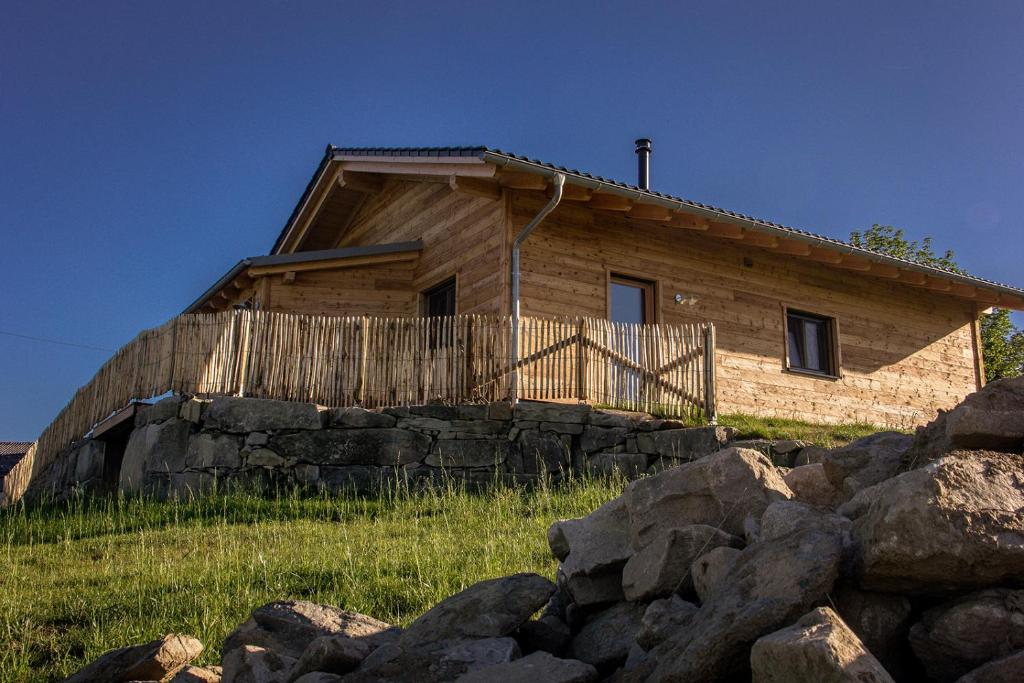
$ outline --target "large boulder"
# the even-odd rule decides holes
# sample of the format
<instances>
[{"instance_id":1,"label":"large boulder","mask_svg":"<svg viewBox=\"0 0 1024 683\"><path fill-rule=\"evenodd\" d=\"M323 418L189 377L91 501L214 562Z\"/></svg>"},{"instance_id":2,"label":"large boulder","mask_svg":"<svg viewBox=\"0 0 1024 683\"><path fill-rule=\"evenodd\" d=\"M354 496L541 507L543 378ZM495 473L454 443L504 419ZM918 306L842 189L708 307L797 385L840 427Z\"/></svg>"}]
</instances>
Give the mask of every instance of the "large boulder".
<instances>
[{"instance_id":1,"label":"large boulder","mask_svg":"<svg viewBox=\"0 0 1024 683\"><path fill-rule=\"evenodd\" d=\"M690 573L694 591L700 603L706 602L728 574L741 554L740 550L730 546L721 546L701 555L691 564Z\"/></svg>"},{"instance_id":2,"label":"large boulder","mask_svg":"<svg viewBox=\"0 0 1024 683\"><path fill-rule=\"evenodd\" d=\"M203 415L206 428L231 433L247 433L257 431L296 430L319 430L323 425L327 410L314 404L279 400L231 397L216 397L206 408Z\"/></svg>"},{"instance_id":3,"label":"large boulder","mask_svg":"<svg viewBox=\"0 0 1024 683\"><path fill-rule=\"evenodd\" d=\"M364 429L328 429L279 435L270 438L270 447L279 454L299 462L327 465L366 465L393 466L415 463L424 459L431 444L430 437L414 431L395 428L368 428Z\"/></svg>"},{"instance_id":4,"label":"large boulder","mask_svg":"<svg viewBox=\"0 0 1024 683\"><path fill-rule=\"evenodd\" d=\"M566 586L575 603L582 606L622 600L622 569L633 552L630 542L629 529L629 519L624 499L620 497L605 504L586 517L578 519L558 521L548 529L548 542L554 556L562 562L561 571L566 580Z\"/></svg>"},{"instance_id":5,"label":"large boulder","mask_svg":"<svg viewBox=\"0 0 1024 683\"><path fill-rule=\"evenodd\" d=\"M559 683L591 683L597 680L599 674L592 665L576 660L557 658L546 652L537 652L510 662L483 668L467 673L458 679L459 683Z\"/></svg>"},{"instance_id":6,"label":"large boulder","mask_svg":"<svg viewBox=\"0 0 1024 683\"><path fill-rule=\"evenodd\" d=\"M421 647L392 644L382 646L368 656L357 670L343 676L345 683L445 683L456 680L462 680L462 676L476 671L516 660L520 654L518 644L511 637L490 637L486 638L470 638L439 641Z\"/></svg>"},{"instance_id":7,"label":"large boulder","mask_svg":"<svg viewBox=\"0 0 1024 683\"><path fill-rule=\"evenodd\" d=\"M246 645L260 647L297 660L314 639L324 636L336 636L365 641L373 647L389 639L390 625L368 616L334 607L305 601L282 601L268 604L255 609L249 619L227 636L221 651L226 653Z\"/></svg>"},{"instance_id":8,"label":"large boulder","mask_svg":"<svg viewBox=\"0 0 1024 683\"><path fill-rule=\"evenodd\" d=\"M1024 563L1024 479L1021 475L1022 456L982 452L966 452L948 456L919 469L904 473L885 485L867 511L854 523L854 536L858 546L857 569L862 588L887 592L930 593L978 588L1008 582L1021 582Z\"/></svg>"},{"instance_id":9,"label":"large boulder","mask_svg":"<svg viewBox=\"0 0 1024 683\"><path fill-rule=\"evenodd\" d=\"M826 476L824 464L818 463L813 463L796 467L787 472L783 478L787 485L793 492L796 500L813 505L831 507L836 503L839 493Z\"/></svg>"},{"instance_id":10,"label":"large boulder","mask_svg":"<svg viewBox=\"0 0 1024 683\"><path fill-rule=\"evenodd\" d=\"M734 536L742 536L747 517L759 518L767 506L773 502L791 498L793 494L769 460L758 451L728 448L696 461L664 471L657 475L630 483L624 495L630 519L631 539L634 548L640 550L668 529L694 524L714 526Z\"/></svg>"},{"instance_id":11,"label":"large boulder","mask_svg":"<svg viewBox=\"0 0 1024 683\"><path fill-rule=\"evenodd\" d=\"M222 661L222 683L289 683L296 662L295 658L264 648L251 645L245 645L225 652Z\"/></svg>"},{"instance_id":12,"label":"large boulder","mask_svg":"<svg viewBox=\"0 0 1024 683\"><path fill-rule=\"evenodd\" d=\"M596 615L583 626L573 639L570 645L569 654L574 658L592 665L600 671L606 673L625 662L631 648L635 643L645 609L643 605L626 602L621 602Z\"/></svg>"},{"instance_id":13,"label":"large boulder","mask_svg":"<svg viewBox=\"0 0 1024 683\"><path fill-rule=\"evenodd\" d=\"M623 569L623 592L626 600L648 602L653 599L670 595L675 592L690 593L694 587L689 567L699 557L710 550L722 546L740 548L743 544L741 539L707 525L696 524L668 530L630 558Z\"/></svg>"},{"instance_id":14,"label":"large boulder","mask_svg":"<svg viewBox=\"0 0 1024 683\"><path fill-rule=\"evenodd\" d=\"M673 633L687 624L698 611L698 606L675 595L666 598L655 600L649 604L644 612L641 623L636 635L636 642L643 650L649 650L662 642Z\"/></svg>"},{"instance_id":15,"label":"large boulder","mask_svg":"<svg viewBox=\"0 0 1024 683\"><path fill-rule=\"evenodd\" d=\"M899 594L865 592L844 584L831 595L836 611L870 651L894 677L900 678L907 656L907 636L911 623L912 606L907 598Z\"/></svg>"},{"instance_id":16,"label":"large boulder","mask_svg":"<svg viewBox=\"0 0 1024 683\"><path fill-rule=\"evenodd\" d=\"M640 452L658 456L673 462L685 462L698 459L716 452L731 440L734 430L724 427L710 426L701 427L659 430L637 434L637 445Z\"/></svg>"},{"instance_id":17,"label":"large boulder","mask_svg":"<svg viewBox=\"0 0 1024 683\"><path fill-rule=\"evenodd\" d=\"M847 500L860 490L879 483L896 475L899 471L902 458L913 442L913 436L897 432L880 432L859 439L843 447L829 451L820 463L830 484Z\"/></svg>"},{"instance_id":18,"label":"large boulder","mask_svg":"<svg viewBox=\"0 0 1024 683\"><path fill-rule=\"evenodd\" d=\"M179 670L169 681L169 683L222 683L222 669L219 665L202 667L188 665Z\"/></svg>"},{"instance_id":19,"label":"large boulder","mask_svg":"<svg viewBox=\"0 0 1024 683\"><path fill-rule=\"evenodd\" d=\"M951 602L926 611L910 631L910 642L914 652L931 678L937 681L952 681L987 662L1024 649L1024 590L991 589L963 596Z\"/></svg>"},{"instance_id":20,"label":"large boulder","mask_svg":"<svg viewBox=\"0 0 1024 683\"><path fill-rule=\"evenodd\" d=\"M652 650L649 662L627 676L627 680L687 681L691 682L724 680L731 676L748 675L750 648L758 638L790 624L826 598L838 575L843 539L832 529L801 528L784 537L751 545L742 551L728 575L728 581L712 593L689 622Z\"/></svg>"},{"instance_id":21,"label":"large boulder","mask_svg":"<svg viewBox=\"0 0 1024 683\"><path fill-rule=\"evenodd\" d=\"M196 658L203 650L203 644L196 639L186 635L170 634L148 643L108 651L95 660L66 679L64 683L93 683L97 681L108 683L126 683L130 681L158 681L169 678Z\"/></svg>"},{"instance_id":22,"label":"large boulder","mask_svg":"<svg viewBox=\"0 0 1024 683\"><path fill-rule=\"evenodd\" d=\"M125 493L149 492L151 488L152 476L182 471L185 466L191 423L178 419L170 419L163 422L149 424L132 431L122 460L119 483L120 490Z\"/></svg>"},{"instance_id":23,"label":"large boulder","mask_svg":"<svg viewBox=\"0 0 1024 683\"><path fill-rule=\"evenodd\" d=\"M762 637L756 641L751 651L750 661L754 683L790 683L796 681L812 681L819 683L892 683L893 679L842 620L831 608L816 608L791 626Z\"/></svg>"},{"instance_id":24,"label":"large boulder","mask_svg":"<svg viewBox=\"0 0 1024 683\"><path fill-rule=\"evenodd\" d=\"M1021 673L1024 669L1024 649L1015 653L988 663L962 676L956 683L1020 683Z\"/></svg>"},{"instance_id":25,"label":"large boulder","mask_svg":"<svg viewBox=\"0 0 1024 683\"><path fill-rule=\"evenodd\" d=\"M342 634L335 634L316 638L306 647L292 671L292 677L298 677L311 672L321 672L337 674L345 674L357 668L374 647L370 642Z\"/></svg>"},{"instance_id":26,"label":"large boulder","mask_svg":"<svg viewBox=\"0 0 1024 683\"><path fill-rule=\"evenodd\" d=\"M958 406L947 412L941 412L937 419L919 430L912 446L905 455L903 465L907 468L918 467L955 450L987 450L1019 453L1024 452L1024 376L993 381L978 391L968 396Z\"/></svg>"},{"instance_id":27,"label":"large boulder","mask_svg":"<svg viewBox=\"0 0 1024 683\"><path fill-rule=\"evenodd\" d=\"M416 619L401 635L398 642L403 648L422 648L441 641L470 638L489 638L506 636L514 632L548 601L555 589L554 583L536 574L523 573L479 582L461 592L445 599Z\"/></svg>"}]
</instances>

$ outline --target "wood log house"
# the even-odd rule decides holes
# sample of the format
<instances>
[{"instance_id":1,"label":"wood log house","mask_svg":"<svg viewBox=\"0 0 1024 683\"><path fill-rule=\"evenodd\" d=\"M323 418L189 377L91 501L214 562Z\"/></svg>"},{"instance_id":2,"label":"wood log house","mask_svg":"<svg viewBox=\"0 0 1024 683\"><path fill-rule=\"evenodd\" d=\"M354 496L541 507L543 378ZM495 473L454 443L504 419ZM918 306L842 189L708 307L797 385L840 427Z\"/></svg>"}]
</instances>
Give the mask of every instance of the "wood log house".
<instances>
[{"instance_id":1,"label":"wood log house","mask_svg":"<svg viewBox=\"0 0 1024 683\"><path fill-rule=\"evenodd\" d=\"M331 148L326 153L269 255L241 260L185 311L212 312L243 305L271 311L315 314L401 316L464 314L509 314L513 305L513 242L539 215L544 217L522 244L519 265L521 314L525 316L584 315L638 323L714 322L717 330L717 400L720 413L740 412L824 422L859 421L902 427L927 421L985 383L977 318L992 305L1024 311L1024 290L887 256L832 239L646 189L642 149L639 185L630 185L487 148Z\"/></svg>"}]
</instances>

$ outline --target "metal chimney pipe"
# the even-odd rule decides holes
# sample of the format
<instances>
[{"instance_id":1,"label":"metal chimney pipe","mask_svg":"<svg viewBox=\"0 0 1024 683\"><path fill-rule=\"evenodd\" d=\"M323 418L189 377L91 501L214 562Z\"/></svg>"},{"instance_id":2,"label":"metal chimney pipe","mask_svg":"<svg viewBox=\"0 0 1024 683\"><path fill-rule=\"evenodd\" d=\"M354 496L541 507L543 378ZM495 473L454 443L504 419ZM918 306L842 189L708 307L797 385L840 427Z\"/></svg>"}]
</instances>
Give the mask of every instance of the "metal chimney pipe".
<instances>
[{"instance_id":1,"label":"metal chimney pipe","mask_svg":"<svg viewBox=\"0 0 1024 683\"><path fill-rule=\"evenodd\" d=\"M649 190L650 168L650 157L652 149L652 144L650 139L642 138L635 141L636 146L635 151L638 156L638 178L637 185L644 190Z\"/></svg>"}]
</instances>

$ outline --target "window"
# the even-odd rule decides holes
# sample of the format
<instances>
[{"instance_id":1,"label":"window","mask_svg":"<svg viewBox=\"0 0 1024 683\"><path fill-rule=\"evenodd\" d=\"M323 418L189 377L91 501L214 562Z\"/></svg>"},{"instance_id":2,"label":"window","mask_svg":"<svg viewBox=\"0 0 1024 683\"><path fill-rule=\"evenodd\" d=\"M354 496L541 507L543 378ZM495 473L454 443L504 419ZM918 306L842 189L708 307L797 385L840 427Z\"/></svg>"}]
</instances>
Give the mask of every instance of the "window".
<instances>
[{"instance_id":1,"label":"window","mask_svg":"<svg viewBox=\"0 0 1024 683\"><path fill-rule=\"evenodd\" d=\"M786 310L786 321L787 367L791 370L833 377L838 375L838 359L836 339L835 319L793 310Z\"/></svg>"},{"instance_id":2,"label":"window","mask_svg":"<svg viewBox=\"0 0 1024 683\"><path fill-rule=\"evenodd\" d=\"M609 283L609 319L614 322L641 324L655 323L654 308L655 300L654 283L623 276L612 274Z\"/></svg>"},{"instance_id":3,"label":"window","mask_svg":"<svg viewBox=\"0 0 1024 683\"><path fill-rule=\"evenodd\" d=\"M456 314L456 279L453 277L431 288L423 293L423 304L424 314L428 317L435 317L452 316Z\"/></svg>"}]
</instances>

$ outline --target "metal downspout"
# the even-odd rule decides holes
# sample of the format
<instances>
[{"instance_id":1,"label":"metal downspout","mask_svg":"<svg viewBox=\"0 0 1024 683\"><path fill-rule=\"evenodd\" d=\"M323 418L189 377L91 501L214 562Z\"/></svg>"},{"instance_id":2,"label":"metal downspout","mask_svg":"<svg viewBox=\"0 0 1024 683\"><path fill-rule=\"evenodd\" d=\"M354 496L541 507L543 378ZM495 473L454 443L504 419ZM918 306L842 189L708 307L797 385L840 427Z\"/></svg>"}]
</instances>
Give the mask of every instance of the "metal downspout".
<instances>
[{"instance_id":1,"label":"metal downspout","mask_svg":"<svg viewBox=\"0 0 1024 683\"><path fill-rule=\"evenodd\" d=\"M514 239L511 256L511 294L512 302L511 320L510 373L509 395L511 403L515 405L518 400L517 386L518 374L517 365L519 358L520 282L520 248L530 234L558 205L562 199L565 180L565 175L557 173L552 176L553 194L550 200Z\"/></svg>"}]
</instances>

